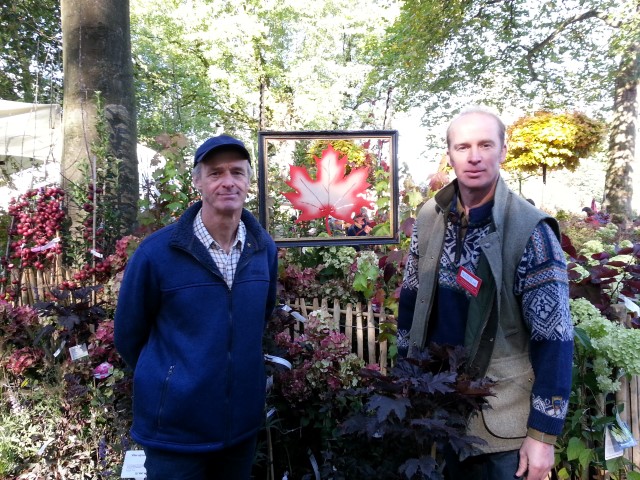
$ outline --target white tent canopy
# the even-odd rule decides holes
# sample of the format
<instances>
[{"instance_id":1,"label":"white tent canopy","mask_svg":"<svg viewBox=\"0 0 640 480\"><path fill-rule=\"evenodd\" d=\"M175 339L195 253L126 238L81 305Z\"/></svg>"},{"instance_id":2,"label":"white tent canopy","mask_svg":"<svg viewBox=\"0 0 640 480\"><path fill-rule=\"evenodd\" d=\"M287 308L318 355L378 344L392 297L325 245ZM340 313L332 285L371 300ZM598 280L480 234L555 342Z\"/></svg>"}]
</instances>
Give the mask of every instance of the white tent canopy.
<instances>
[{"instance_id":1,"label":"white tent canopy","mask_svg":"<svg viewBox=\"0 0 640 480\"><path fill-rule=\"evenodd\" d=\"M37 104L0 100L0 179L0 208L6 209L11 198L31 189L46 185L60 183L60 162L62 154L62 108L56 104ZM164 159L158 157L158 153L148 147L138 144L137 152L141 182L150 175L153 170L164 163ZM160 160L159 164L155 165L154 157Z\"/></svg>"}]
</instances>

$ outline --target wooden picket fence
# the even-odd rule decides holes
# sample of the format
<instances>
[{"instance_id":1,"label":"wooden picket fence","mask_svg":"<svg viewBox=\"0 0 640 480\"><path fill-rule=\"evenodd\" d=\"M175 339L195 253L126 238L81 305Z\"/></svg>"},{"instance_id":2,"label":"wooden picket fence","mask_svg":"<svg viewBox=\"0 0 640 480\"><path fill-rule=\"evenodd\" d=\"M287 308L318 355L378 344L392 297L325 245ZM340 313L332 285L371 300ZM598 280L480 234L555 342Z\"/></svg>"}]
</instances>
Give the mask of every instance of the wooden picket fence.
<instances>
[{"instance_id":1,"label":"wooden picket fence","mask_svg":"<svg viewBox=\"0 0 640 480\"><path fill-rule=\"evenodd\" d=\"M352 351L369 364L378 364L382 372L386 373L390 360L388 354L388 344L387 340L378 342L379 327L380 323L394 320L393 315L384 314L384 311L375 312L371 301L365 305L358 303L347 303L343 308L338 299L318 299L306 300L301 297L288 304L292 308L299 311L306 318L312 311L323 309L330 313L340 326L340 331L345 334L351 343ZM304 326L301 322L294 329L294 334L303 332Z\"/></svg>"},{"instance_id":2,"label":"wooden picket fence","mask_svg":"<svg viewBox=\"0 0 640 480\"><path fill-rule=\"evenodd\" d=\"M634 375L630 380L625 377L621 378L621 387L616 394L616 405L624 404L624 409L620 416L623 421L629 426L634 439L640 440L640 377ZM628 448L624 450L624 457L631 461L635 466L640 466L640 445L632 448Z\"/></svg>"}]
</instances>

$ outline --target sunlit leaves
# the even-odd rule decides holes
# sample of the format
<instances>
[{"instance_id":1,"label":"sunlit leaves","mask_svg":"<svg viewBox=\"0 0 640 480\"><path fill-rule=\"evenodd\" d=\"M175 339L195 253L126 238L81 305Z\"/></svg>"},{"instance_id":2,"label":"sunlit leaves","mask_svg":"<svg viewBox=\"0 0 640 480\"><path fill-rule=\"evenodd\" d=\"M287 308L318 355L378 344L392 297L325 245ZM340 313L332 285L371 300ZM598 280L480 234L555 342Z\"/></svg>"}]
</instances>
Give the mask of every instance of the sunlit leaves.
<instances>
[{"instance_id":1,"label":"sunlit leaves","mask_svg":"<svg viewBox=\"0 0 640 480\"><path fill-rule=\"evenodd\" d=\"M604 133L604 127L602 123L591 119L580 113L566 113L556 114L549 112L542 111L530 116L521 118L508 128L509 147L506 161L504 165L506 169L540 173L543 166L549 169L558 169L565 168L571 171L576 169L580 161L593 153L599 145Z\"/></svg>"}]
</instances>

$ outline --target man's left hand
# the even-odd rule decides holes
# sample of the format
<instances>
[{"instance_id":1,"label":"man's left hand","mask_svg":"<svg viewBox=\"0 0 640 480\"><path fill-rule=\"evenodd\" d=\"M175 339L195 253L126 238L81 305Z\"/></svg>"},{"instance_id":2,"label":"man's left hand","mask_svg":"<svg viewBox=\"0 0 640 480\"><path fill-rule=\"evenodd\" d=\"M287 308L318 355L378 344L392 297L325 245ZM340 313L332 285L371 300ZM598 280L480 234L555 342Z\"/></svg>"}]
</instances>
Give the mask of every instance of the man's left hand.
<instances>
[{"instance_id":1,"label":"man's left hand","mask_svg":"<svg viewBox=\"0 0 640 480\"><path fill-rule=\"evenodd\" d=\"M554 455L554 445L544 443L527 436L524 441L519 451L519 465L516 473L516 477L524 477L528 480L545 480L553 467L555 462Z\"/></svg>"}]
</instances>

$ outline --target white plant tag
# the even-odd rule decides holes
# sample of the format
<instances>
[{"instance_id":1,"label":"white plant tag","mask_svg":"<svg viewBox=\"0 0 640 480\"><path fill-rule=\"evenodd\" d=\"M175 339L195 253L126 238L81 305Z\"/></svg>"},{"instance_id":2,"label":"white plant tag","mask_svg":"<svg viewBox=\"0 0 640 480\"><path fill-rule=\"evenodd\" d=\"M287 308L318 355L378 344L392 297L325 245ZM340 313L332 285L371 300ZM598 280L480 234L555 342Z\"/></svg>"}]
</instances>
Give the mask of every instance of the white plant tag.
<instances>
[{"instance_id":1,"label":"white plant tag","mask_svg":"<svg viewBox=\"0 0 640 480\"><path fill-rule=\"evenodd\" d=\"M54 357L58 357L62 352L64 347L66 344L66 340L63 340L60 346L53 354Z\"/></svg>"},{"instance_id":2,"label":"white plant tag","mask_svg":"<svg viewBox=\"0 0 640 480\"><path fill-rule=\"evenodd\" d=\"M75 361L79 359L89 355L88 352L86 344L80 344L82 345L77 345L69 348L69 351L72 361Z\"/></svg>"},{"instance_id":3,"label":"white plant tag","mask_svg":"<svg viewBox=\"0 0 640 480\"><path fill-rule=\"evenodd\" d=\"M144 466L146 457L143 450L130 450L125 452L125 457L120 478L135 479L146 479L146 470Z\"/></svg>"},{"instance_id":4,"label":"white plant tag","mask_svg":"<svg viewBox=\"0 0 640 480\"><path fill-rule=\"evenodd\" d=\"M623 449L613 436L611 432L611 425L607 425L605 428L605 460L609 460L613 458L619 457L623 455Z\"/></svg>"}]
</instances>

